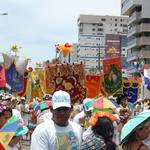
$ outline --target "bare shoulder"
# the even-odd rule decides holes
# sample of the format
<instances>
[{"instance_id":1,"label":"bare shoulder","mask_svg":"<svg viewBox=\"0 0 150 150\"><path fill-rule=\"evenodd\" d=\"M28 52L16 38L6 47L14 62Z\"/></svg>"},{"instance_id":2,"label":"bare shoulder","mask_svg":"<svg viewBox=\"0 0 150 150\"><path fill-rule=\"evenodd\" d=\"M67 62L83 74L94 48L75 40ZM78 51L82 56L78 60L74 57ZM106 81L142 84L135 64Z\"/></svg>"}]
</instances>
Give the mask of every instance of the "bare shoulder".
<instances>
[{"instance_id":1,"label":"bare shoulder","mask_svg":"<svg viewBox=\"0 0 150 150\"><path fill-rule=\"evenodd\" d=\"M149 150L149 148L145 145L141 146L142 147L138 150Z\"/></svg>"}]
</instances>

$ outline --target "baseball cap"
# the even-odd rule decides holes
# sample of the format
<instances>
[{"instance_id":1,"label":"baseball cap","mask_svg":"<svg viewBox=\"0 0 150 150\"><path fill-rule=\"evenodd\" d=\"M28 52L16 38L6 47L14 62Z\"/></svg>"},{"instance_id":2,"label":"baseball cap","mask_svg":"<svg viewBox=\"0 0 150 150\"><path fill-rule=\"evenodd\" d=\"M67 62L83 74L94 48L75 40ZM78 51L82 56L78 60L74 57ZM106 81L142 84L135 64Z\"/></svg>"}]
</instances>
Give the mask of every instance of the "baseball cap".
<instances>
[{"instance_id":1,"label":"baseball cap","mask_svg":"<svg viewBox=\"0 0 150 150\"><path fill-rule=\"evenodd\" d=\"M70 94L65 91L60 90L55 92L54 93L52 97L52 108L55 109L62 107L67 107L71 108L71 101Z\"/></svg>"},{"instance_id":2,"label":"baseball cap","mask_svg":"<svg viewBox=\"0 0 150 150\"><path fill-rule=\"evenodd\" d=\"M89 111L93 110L93 107L91 107L93 100L94 99L89 98L85 98L83 101L83 106L85 111Z\"/></svg>"}]
</instances>

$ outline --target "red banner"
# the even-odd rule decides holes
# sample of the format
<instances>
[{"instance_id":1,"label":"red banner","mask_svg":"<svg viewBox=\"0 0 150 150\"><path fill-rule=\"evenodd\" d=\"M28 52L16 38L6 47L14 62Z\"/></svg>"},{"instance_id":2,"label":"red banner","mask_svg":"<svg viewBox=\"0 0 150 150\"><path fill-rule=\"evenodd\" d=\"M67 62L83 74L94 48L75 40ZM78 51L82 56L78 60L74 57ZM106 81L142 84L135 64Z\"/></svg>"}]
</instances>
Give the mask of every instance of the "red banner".
<instances>
[{"instance_id":1,"label":"red banner","mask_svg":"<svg viewBox=\"0 0 150 150\"><path fill-rule=\"evenodd\" d=\"M121 57L111 57L113 58L108 58L103 60L103 64L104 80L103 85L105 89L105 90L108 94L112 94L117 91L117 90L121 88L122 84L122 73L121 68L122 70L121 63Z\"/></svg>"},{"instance_id":2,"label":"red banner","mask_svg":"<svg viewBox=\"0 0 150 150\"><path fill-rule=\"evenodd\" d=\"M45 68L46 81L46 85L47 91L51 94L56 91L59 90L63 90L68 92L69 94L70 92L72 102L73 104L76 102L82 102L86 97L86 90L83 86L82 84L84 79L84 68L83 64L58 64L56 65L52 64Z\"/></svg>"},{"instance_id":3,"label":"red banner","mask_svg":"<svg viewBox=\"0 0 150 150\"><path fill-rule=\"evenodd\" d=\"M4 66L0 65L0 87L5 87L6 85L6 79L5 74L5 70Z\"/></svg>"},{"instance_id":4,"label":"red banner","mask_svg":"<svg viewBox=\"0 0 150 150\"><path fill-rule=\"evenodd\" d=\"M98 97L100 95L105 95L104 88L103 90L102 84L103 78L103 74L95 75L91 74L87 74L89 75L86 75L84 82L84 87L88 88L87 89L87 97L90 98Z\"/></svg>"}]
</instances>

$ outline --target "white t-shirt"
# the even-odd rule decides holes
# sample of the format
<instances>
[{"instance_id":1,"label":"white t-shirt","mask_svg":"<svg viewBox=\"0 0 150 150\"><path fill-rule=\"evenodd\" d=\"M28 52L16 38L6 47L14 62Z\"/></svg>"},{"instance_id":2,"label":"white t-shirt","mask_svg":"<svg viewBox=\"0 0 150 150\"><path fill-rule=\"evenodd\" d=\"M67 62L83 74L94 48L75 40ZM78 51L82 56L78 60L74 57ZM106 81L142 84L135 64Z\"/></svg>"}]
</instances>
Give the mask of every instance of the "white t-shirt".
<instances>
[{"instance_id":1,"label":"white t-shirt","mask_svg":"<svg viewBox=\"0 0 150 150\"><path fill-rule=\"evenodd\" d=\"M82 134L82 127L77 124L71 121L70 120L68 124L66 127L62 127L57 125L52 121L54 120L50 120L42 123L37 126L32 135L31 144L31 150L60 150L64 149L69 150L78 150L80 149Z\"/></svg>"},{"instance_id":2,"label":"white t-shirt","mask_svg":"<svg viewBox=\"0 0 150 150\"><path fill-rule=\"evenodd\" d=\"M79 112L81 113L76 114L74 118L73 117L73 122L75 122L79 124L80 124L80 120L79 122L80 118L84 118L86 115L84 111Z\"/></svg>"},{"instance_id":3,"label":"white t-shirt","mask_svg":"<svg viewBox=\"0 0 150 150\"><path fill-rule=\"evenodd\" d=\"M50 110L48 109L49 110L45 110L39 113L37 117L37 124L39 124L43 122L51 119L52 118L52 114Z\"/></svg>"}]
</instances>

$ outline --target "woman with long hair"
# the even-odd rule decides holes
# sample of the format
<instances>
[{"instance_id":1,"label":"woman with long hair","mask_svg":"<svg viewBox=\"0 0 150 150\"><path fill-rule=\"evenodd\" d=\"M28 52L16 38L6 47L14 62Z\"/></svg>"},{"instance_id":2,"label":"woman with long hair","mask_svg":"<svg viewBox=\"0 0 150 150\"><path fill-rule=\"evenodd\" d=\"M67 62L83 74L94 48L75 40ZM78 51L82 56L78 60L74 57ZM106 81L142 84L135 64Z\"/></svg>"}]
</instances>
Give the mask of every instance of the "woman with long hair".
<instances>
[{"instance_id":1,"label":"woman with long hair","mask_svg":"<svg viewBox=\"0 0 150 150\"><path fill-rule=\"evenodd\" d=\"M116 150L117 148L116 144L114 143L112 139L113 139L114 131L113 123L112 122L108 117L102 116L103 117L98 117L98 118L94 126L91 127L93 128L91 128L93 132L90 136L86 138L83 142L81 146L81 150L88 150L86 149L91 150Z\"/></svg>"}]
</instances>

